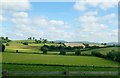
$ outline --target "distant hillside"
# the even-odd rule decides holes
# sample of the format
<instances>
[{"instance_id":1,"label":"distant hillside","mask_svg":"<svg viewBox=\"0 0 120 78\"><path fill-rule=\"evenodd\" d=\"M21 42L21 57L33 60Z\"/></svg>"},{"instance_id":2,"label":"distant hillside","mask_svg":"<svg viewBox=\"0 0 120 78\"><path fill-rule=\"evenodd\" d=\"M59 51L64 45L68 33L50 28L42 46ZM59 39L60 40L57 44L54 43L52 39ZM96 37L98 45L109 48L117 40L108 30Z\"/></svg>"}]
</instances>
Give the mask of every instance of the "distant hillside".
<instances>
[{"instance_id":1,"label":"distant hillside","mask_svg":"<svg viewBox=\"0 0 120 78\"><path fill-rule=\"evenodd\" d=\"M56 40L53 42L60 43L60 42L63 43L67 43L67 41L61 40Z\"/></svg>"},{"instance_id":2,"label":"distant hillside","mask_svg":"<svg viewBox=\"0 0 120 78\"><path fill-rule=\"evenodd\" d=\"M107 43L107 45L120 45L120 43L116 42L111 42Z\"/></svg>"},{"instance_id":3,"label":"distant hillside","mask_svg":"<svg viewBox=\"0 0 120 78\"><path fill-rule=\"evenodd\" d=\"M80 43L83 44L81 43L92 44L100 44L96 42L95 42L83 41L77 41L75 42L66 42L69 43Z\"/></svg>"}]
</instances>

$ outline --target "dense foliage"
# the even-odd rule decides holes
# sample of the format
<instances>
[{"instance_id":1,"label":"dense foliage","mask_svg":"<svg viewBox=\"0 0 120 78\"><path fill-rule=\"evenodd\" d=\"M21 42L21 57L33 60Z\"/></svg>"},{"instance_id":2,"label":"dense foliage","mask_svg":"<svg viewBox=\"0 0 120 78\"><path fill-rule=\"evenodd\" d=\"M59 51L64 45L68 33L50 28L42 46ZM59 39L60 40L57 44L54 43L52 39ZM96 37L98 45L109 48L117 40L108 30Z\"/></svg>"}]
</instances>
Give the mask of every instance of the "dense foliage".
<instances>
[{"instance_id":1,"label":"dense foliage","mask_svg":"<svg viewBox=\"0 0 120 78\"><path fill-rule=\"evenodd\" d=\"M120 52L119 52L112 50L108 53L107 52L106 58L114 61L120 62Z\"/></svg>"},{"instance_id":2,"label":"dense foliage","mask_svg":"<svg viewBox=\"0 0 120 78\"><path fill-rule=\"evenodd\" d=\"M43 54L47 54L48 48L44 46L44 47L41 48L41 51L43 51Z\"/></svg>"},{"instance_id":3,"label":"dense foliage","mask_svg":"<svg viewBox=\"0 0 120 78\"><path fill-rule=\"evenodd\" d=\"M75 55L81 55L81 53L79 49L75 49Z\"/></svg>"},{"instance_id":4,"label":"dense foliage","mask_svg":"<svg viewBox=\"0 0 120 78\"><path fill-rule=\"evenodd\" d=\"M24 42L21 44L25 45L28 45L28 42Z\"/></svg>"},{"instance_id":5,"label":"dense foliage","mask_svg":"<svg viewBox=\"0 0 120 78\"><path fill-rule=\"evenodd\" d=\"M4 44L0 44L0 52L4 52L5 50L5 45Z\"/></svg>"}]
</instances>

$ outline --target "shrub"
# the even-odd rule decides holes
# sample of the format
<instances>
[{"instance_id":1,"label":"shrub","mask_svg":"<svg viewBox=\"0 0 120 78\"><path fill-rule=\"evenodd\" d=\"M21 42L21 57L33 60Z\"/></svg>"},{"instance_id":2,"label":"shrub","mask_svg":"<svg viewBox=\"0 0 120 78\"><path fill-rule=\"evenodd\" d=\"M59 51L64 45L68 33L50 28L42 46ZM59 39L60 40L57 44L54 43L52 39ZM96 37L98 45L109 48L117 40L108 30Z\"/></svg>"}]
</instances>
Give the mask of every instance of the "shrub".
<instances>
[{"instance_id":1,"label":"shrub","mask_svg":"<svg viewBox=\"0 0 120 78\"><path fill-rule=\"evenodd\" d=\"M1 44L0 45L0 52L4 52L5 50L5 45Z\"/></svg>"},{"instance_id":2,"label":"shrub","mask_svg":"<svg viewBox=\"0 0 120 78\"><path fill-rule=\"evenodd\" d=\"M104 55L99 52L95 51L93 51L92 50L91 55L98 57L104 57Z\"/></svg>"},{"instance_id":3,"label":"shrub","mask_svg":"<svg viewBox=\"0 0 120 78\"><path fill-rule=\"evenodd\" d=\"M61 48L60 51L60 53L58 54L62 55L66 55L66 52L64 48Z\"/></svg>"},{"instance_id":4,"label":"shrub","mask_svg":"<svg viewBox=\"0 0 120 78\"><path fill-rule=\"evenodd\" d=\"M106 58L114 61L120 62L120 52L114 51L116 50L111 50L108 54L107 52Z\"/></svg>"},{"instance_id":5,"label":"shrub","mask_svg":"<svg viewBox=\"0 0 120 78\"><path fill-rule=\"evenodd\" d=\"M6 42L6 46L9 46L8 42L7 44Z\"/></svg>"},{"instance_id":6,"label":"shrub","mask_svg":"<svg viewBox=\"0 0 120 78\"><path fill-rule=\"evenodd\" d=\"M18 50L16 50L16 53L18 53Z\"/></svg>"},{"instance_id":7,"label":"shrub","mask_svg":"<svg viewBox=\"0 0 120 78\"><path fill-rule=\"evenodd\" d=\"M42 46L41 51L43 51L43 54L47 54L48 48L47 47L43 47Z\"/></svg>"},{"instance_id":8,"label":"shrub","mask_svg":"<svg viewBox=\"0 0 120 78\"><path fill-rule=\"evenodd\" d=\"M75 55L81 55L80 49L75 49Z\"/></svg>"},{"instance_id":9,"label":"shrub","mask_svg":"<svg viewBox=\"0 0 120 78\"><path fill-rule=\"evenodd\" d=\"M24 42L21 44L25 45L28 45L28 42Z\"/></svg>"}]
</instances>

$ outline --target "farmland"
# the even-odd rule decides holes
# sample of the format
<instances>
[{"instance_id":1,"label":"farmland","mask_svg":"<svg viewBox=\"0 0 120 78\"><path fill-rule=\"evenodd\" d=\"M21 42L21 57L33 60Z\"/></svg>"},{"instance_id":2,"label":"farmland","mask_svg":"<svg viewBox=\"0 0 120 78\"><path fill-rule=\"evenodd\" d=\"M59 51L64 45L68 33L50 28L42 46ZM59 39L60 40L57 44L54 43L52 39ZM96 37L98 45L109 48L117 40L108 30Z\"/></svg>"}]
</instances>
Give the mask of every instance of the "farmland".
<instances>
[{"instance_id":1,"label":"farmland","mask_svg":"<svg viewBox=\"0 0 120 78\"><path fill-rule=\"evenodd\" d=\"M109 67L116 67L119 65L116 63L111 61L105 60L101 58L96 57L84 56L78 56L80 57L73 56L69 56L53 55L46 55L32 54L28 54L30 55L26 54L12 53L3 53L3 63L12 63L10 62L15 63L21 63L26 64L24 63L29 64L51 64L64 65L62 64L67 65L71 65L86 66L91 66L95 65L93 66ZM97 62L100 61L99 63Z\"/></svg>"},{"instance_id":2,"label":"farmland","mask_svg":"<svg viewBox=\"0 0 120 78\"><path fill-rule=\"evenodd\" d=\"M75 53L72 51L67 52L66 55L59 55L59 51L48 51L47 54L43 54L43 52L39 49L43 46L45 45L52 46L50 45L59 46L64 44L54 43L45 43L47 44L42 43L36 44L35 41L31 40L19 40L17 41L13 41L6 43L4 43L4 45L9 44L9 46L6 46L5 52L1 53L0 54L1 58L2 56L2 61L3 67L2 65L2 70L6 70L10 72L15 72L22 71L20 72L26 71L30 72L43 71L62 71L81 71L112 71L110 72L118 71L118 65L119 63L114 61L105 59L103 58L92 56L75 56ZM81 54L91 54L92 51L96 51L96 50L100 52L105 55L110 51L113 50L117 51L118 49L118 47L109 47L107 48L101 48L90 50L85 51L81 51ZM28 45L24 45L20 42L26 42L26 41L30 44ZM16 53L16 50L18 50L18 53ZM13 76L15 75L10 75L10 74L8 75Z\"/></svg>"}]
</instances>

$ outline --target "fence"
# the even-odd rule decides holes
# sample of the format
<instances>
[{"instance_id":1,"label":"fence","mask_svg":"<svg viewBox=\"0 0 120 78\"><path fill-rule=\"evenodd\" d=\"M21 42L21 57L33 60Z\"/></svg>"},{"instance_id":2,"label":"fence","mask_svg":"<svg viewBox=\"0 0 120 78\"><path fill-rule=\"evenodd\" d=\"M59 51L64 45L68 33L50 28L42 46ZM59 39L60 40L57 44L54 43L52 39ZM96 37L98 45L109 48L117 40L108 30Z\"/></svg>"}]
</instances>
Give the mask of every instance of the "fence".
<instances>
[{"instance_id":1,"label":"fence","mask_svg":"<svg viewBox=\"0 0 120 78\"><path fill-rule=\"evenodd\" d=\"M50 71L52 72L42 71L35 72L29 71L19 71L15 72L11 71L3 71L2 74L3 78L7 78L7 76L12 75L18 76L16 75L21 76L19 75L29 76L34 76L47 75L62 75L65 77L63 78L68 78L69 76L76 75L120 75L120 73L117 71Z\"/></svg>"}]
</instances>

